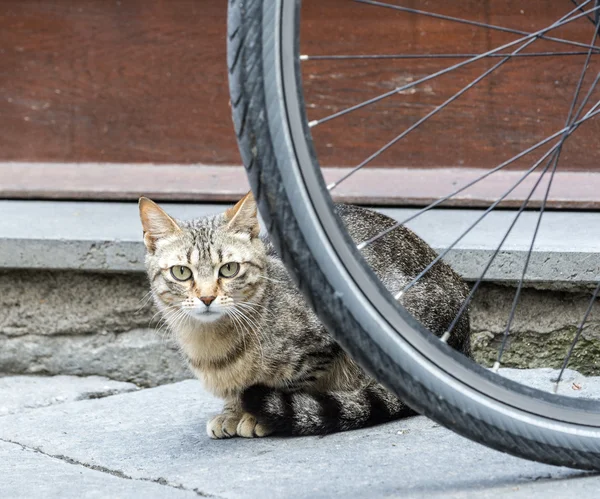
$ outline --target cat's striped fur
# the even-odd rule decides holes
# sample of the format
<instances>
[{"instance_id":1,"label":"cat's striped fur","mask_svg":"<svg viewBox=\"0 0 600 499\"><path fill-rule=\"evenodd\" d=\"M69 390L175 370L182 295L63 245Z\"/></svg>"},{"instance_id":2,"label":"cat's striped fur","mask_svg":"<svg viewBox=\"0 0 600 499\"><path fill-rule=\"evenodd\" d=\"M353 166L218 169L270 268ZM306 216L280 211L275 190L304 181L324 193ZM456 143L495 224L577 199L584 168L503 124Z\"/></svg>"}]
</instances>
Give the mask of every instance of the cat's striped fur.
<instances>
[{"instance_id":1,"label":"cat's striped fur","mask_svg":"<svg viewBox=\"0 0 600 499\"><path fill-rule=\"evenodd\" d=\"M192 369L210 391L225 400L224 412L208 422L207 433L214 438L265 436L274 432L299 435L320 434L359 428L413 414L408 407L362 371L329 335L293 284L268 240L260 237L254 200L250 194L224 214L186 222L175 221L149 200L142 198L140 208L147 251L146 265L155 301L178 341ZM389 290L397 293L434 258L436 253L411 231L403 227L394 230L362 251L365 258ZM468 291L461 279L444 263L435 264L422 281L403 296L403 305L433 332L440 336L455 316ZM364 241L394 223L390 218L367 209L340 204L336 209L356 242ZM469 354L469 321L466 313L454 331L450 344ZM191 279L179 282L169 270L175 266L191 268ZM231 261L239 264L239 273L229 278L219 274L219 269Z\"/></svg>"}]
</instances>

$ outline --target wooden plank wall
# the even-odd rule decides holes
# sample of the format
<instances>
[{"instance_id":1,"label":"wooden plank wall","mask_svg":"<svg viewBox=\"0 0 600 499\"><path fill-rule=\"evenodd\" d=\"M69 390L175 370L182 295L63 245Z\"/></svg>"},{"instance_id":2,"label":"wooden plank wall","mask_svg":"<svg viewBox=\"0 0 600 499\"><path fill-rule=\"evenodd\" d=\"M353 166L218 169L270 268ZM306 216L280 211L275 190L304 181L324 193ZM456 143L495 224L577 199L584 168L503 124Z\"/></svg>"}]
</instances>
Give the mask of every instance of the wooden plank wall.
<instances>
[{"instance_id":1,"label":"wooden plank wall","mask_svg":"<svg viewBox=\"0 0 600 499\"><path fill-rule=\"evenodd\" d=\"M220 0L0 0L0 161L79 163L83 162L238 165L240 161L231 127L225 60L226 2ZM430 168L490 168L563 126L584 55L557 58L525 58L513 60L372 164L379 167ZM302 52L310 55L388 53L478 53L515 39L515 35L363 5L349 0L305 0L303 4ZM374 106L313 129L323 166L354 166L500 59L487 59L392 97ZM461 60L305 61L303 71L309 117L314 120L424 76ZM573 8L571 1L425 0L388 1L528 31L544 28ZM596 146L600 123L588 123L565 146L561 168L573 171L600 171L600 153ZM591 40L593 25L584 19L554 31L552 35L586 43ZM538 40L525 51L583 51L576 47ZM599 70L596 55L585 80L587 85ZM520 162L517 169L531 164Z\"/></svg>"},{"instance_id":2,"label":"wooden plank wall","mask_svg":"<svg viewBox=\"0 0 600 499\"><path fill-rule=\"evenodd\" d=\"M227 2L208 0L0 0L0 115L2 123L0 138L0 160L82 162L122 162L239 164L239 157L232 132L228 96L225 43Z\"/></svg>"},{"instance_id":3,"label":"wooden plank wall","mask_svg":"<svg viewBox=\"0 0 600 499\"><path fill-rule=\"evenodd\" d=\"M491 167L523 150L552 133L563 128L585 57L584 55L555 58L523 58L510 61L375 161L378 166L429 167ZM303 52L310 54L343 54L402 53L407 54L482 53L519 38L514 35L352 2L331 1L311 2L303 29ZM316 127L313 133L323 165L356 165L499 61L495 58L483 60L425 83L347 116ZM304 79L310 119L318 119L426 76L461 61L461 59L422 60L318 61L304 63ZM416 1L389 2L531 32L547 27L574 7L570 1L463 0L457 1L436 0ZM600 170L599 119L588 123L566 143L560 167L574 170ZM589 44L593 35L593 24L585 18L551 32L554 36ZM580 52L585 49L539 40L523 52L568 51ZM584 92L600 70L600 54L592 58L584 86ZM600 90L593 94L594 102L600 98ZM516 167L522 168L532 163L520 162Z\"/></svg>"}]
</instances>

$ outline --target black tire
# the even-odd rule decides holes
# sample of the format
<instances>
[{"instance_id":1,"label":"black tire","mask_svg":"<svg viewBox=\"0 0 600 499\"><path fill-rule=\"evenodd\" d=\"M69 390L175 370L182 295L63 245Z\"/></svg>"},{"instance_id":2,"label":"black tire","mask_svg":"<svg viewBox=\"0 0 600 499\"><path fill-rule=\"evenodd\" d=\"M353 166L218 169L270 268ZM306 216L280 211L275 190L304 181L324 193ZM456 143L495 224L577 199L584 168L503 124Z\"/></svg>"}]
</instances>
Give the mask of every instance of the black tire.
<instances>
[{"instance_id":1,"label":"black tire","mask_svg":"<svg viewBox=\"0 0 600 499\"><path fill-rule=\"evenodd\" d=\"M600 403L557 396L528 388L495 375L454 351L427 331L396 303L364 262L334 213L331 200L320 173L305 115L298 58L299 0L230 0L228 19L228 61L233 119L241 153L262 216L279 253L309 302L343 348L377 379L418 411L466 437L501 451L545 463L584 469L600 469Z\"/></svg>"}]
</instances>

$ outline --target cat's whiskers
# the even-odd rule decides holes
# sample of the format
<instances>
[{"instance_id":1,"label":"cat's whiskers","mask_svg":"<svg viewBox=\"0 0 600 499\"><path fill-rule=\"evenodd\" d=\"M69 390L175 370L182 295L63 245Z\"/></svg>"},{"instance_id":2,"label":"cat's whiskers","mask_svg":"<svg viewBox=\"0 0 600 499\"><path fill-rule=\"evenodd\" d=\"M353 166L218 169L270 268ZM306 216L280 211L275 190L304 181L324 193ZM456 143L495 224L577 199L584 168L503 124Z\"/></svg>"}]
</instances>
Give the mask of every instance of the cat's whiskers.
<instances>
[{"instance_id":1,"label":"cat's whiskers","mask_svg":"<svg viewBox=\"0 0 600 499\"><path fill-rule=\"evenodd\" d=\"M276 318L276 315L267 307L261 304L253 302L244 301L240 301L235 304L239 306L246 310L250 311L259 316L263 313L269 313L272 318ZM255 307L258 307L262 310L256 310Z\"/></svg>"},{"instance_id":2,"label":"cat's whiskers","mask_svg":"<svg viewBox=\"0 0 600 499\"><path fill-rule=\"evenodd\" d=\"M158 324L159 328L157 330L158 334L162 335L165 340L169 335L169 333L173 333L177 329L180 319L184 315L188 315L184 309L174 306L170 306L166 311L163 311L163 315L161 319Z\"/></svg>"},{"instance_id":3,"label":"cat's whiskers","mask_svg":"<svg viewBox=\"0 0 600 499\"><path fill-rule=\"evenodd\" d=\"M169 324L166 320L160 322L157 329L156 328L156 333L160 336L164 343L165 342L172 336L172 331Z\"/></svg>"},{"instance_id":4,"label":"cat's whiskers","mask_svg":"<svg viewBox=\"0 0 600 499\"><path fill-rule=\"evenodd\" d=\"M186 312L186 310L182 308L181 313L173 318L172 321L171 329L174 331L181 328L184 325L191 320L191 319L190 315Z\"/></svg>"},{"instance_id":5,"label":"cat's whiskers","mask_svg":"<svg viewBox=\"0 0 600 499\"><path fill-rule=\"evenodd\" d=\"M170 319L171 324L170 325L172 332L176 332L176 331L181 329L181 327L190 321L191 317L184 308L180 308L180 313L176 315Z\"/></svg>"},{"instance_id":6,"label":"cat's whiskers","mask_svg":"<svg viewBox=\"0 0 600 499\"><path fill-rule=\"evenodd\" d=\"M236 305L240 307L239 311L244 313L249 314L248 319L251 319L254 324L258 322L260 323L263 318L263 311L259 311L251 307L250 303L242 302L238 302ZM262 338L266 338L263 331L263 328L256 326Z\"/></svg>"},{"instance_id":7,"label":"cat's whiskers","mask_svg":"<svg viewBox=\"0 0 600 499\"><path fill-rule=\"evenodd\" d=\"M174 305L170 305L165 308L166 309L160 310L154 316L158 314L162 314L162 316L161 320L165 320L171 316L179 311L180 311L180 307L178 307Z\"/></svg>"},{"instance_id":8,"label":"cat's whiskers","mask_svg":"<svg viewBox=\"0 0 600 499\"><path fill-rule=\"evenodd\" d=\"M153 315L150 320L150 322L153 322L157 315L161 315L161 317L159 321L159 324L164 318L165 310L158 309ZM168 309L172 307L170 306L166 309L168 313Z\"/></svg>"},{"instance_id":9,"label":"cat's whiskers","mask_svg":"<svg viewBox=\"0 0 600 499\"><path fill-rule=\"evenodd\" d=\"M236 305L240 307L240 311L245 312L254 323L258 322L261 325L264 321L263 327L258 327L258 333L263 340L268 341L268 337L264 331L265 327L270 325L271 321L276 319L275 314L267 308L261 305L248 302L238 302ZM263 308L262 310L258 310L252 305L257 305Z\"/></svg>"},{"instance_id":10,"label":"cat's whiskers","mask_svg":"<svg viewBox=\"0 0 600 499\"><path fill-rule=\"evenodd\" d=\"M277 280L263 275L258 275L257 278L263 279L280 284L284 283L284 281Z\"/></svg>"},{"instance_id":11,"label":"cat's whiskers","mask_svg":"<svg viewBox=\"0 0 600 499\"><path fill-rule=\"evenodd\" d=\"M252 330L259 343L262 352L263 349L263 343L268 341L268 338L266 334L264 328L264 324L261 328L260 321L258 318L251 315L244 314L244 310L240 310L245 316L247 321L251 322L253 326ZM263 358L264 356L264 350L263 352Z\"/></svg>"},{"instance_id":12,"label":"cat's whiskers","mask_svg":"<svg viewBox=\"0 0 600 499\"><path fill-rule=\"evenodd\" d=\"M231 310L234 314L241 322L244 327L244 331L250 331L254 336L258 344L258 347L261 351L261 358L264 358L264 353L263 351L261 338L262 336L260 329L254 320L247 316L243 311L233 307L229 310Z\"/></svg>"},{"instance_id":13,"label":"cat's whiskers","mask_svg":"<svg viewBox=\"0 0 600 499\"><path fill-rule=\"evenodd\" d=\"M239 319L236 318L233 310L225 308L225 312L231 321L237 334L238 334L242 337L242 341L244 346L244 351L247 351L246 337L243 333L243 326L239 323Z\"/></svg>"},{"instance_id":14,"label":"cat's whiskers","mask_svg":"<svg viewBox=\"0 0 600 499\"><path fill-rule=\"evenodd\" d=\"M152 323L155 317L160 314L160 318L156 325L156 331L160 334L162 329L167 323L167 317L178 310L174 307L169 306L169 307L163 310L158 310L152 317L150 322Z\"/></svg>"},{"instance_id":15,"label":"cat's whiskers","mask_svg":"<svg viewBox=\"0 0 600 499\"><path fill-rule=\"evenodd\" d=\"M135 313L137 314L141 312L148 304L151 301L153 292L151 288L149 291L145 293L143 297L140 300L140 305L138 309L137 309Z\"/></svg>"},{"instance_id":16,"label":"cat's whiskers","mask_svg":"<svg viewBox=\"0 0 600 499\"><path fill-rule=\"evenodd\" d=\"M172 337L173 335L173 331L170 324L165 317L157 324L156 331L156 333L161 336L161 338L165 341Z\"/></svg>"},{"instance_id":17,"label":"cat's whiskers","mask_svg":"<svg viewBox=\"0 0 600 499\"><path fill-rule=\"evenodd\" d=\"M153 322L157 315L161 315L160 321L159 319L158 324L159 325L171 314L181 309L177 304L163 304L164 308L157 307L157 311L153 315L150 320L150 322Z\"/></svg>"},{"instance_id":18,"label":"cat's whiskers","mask_svg":"<svg viewBox=\"0 0 600 499\"><path fill-rule=\"evenodd\" d=\"M247 352L248 347L246 341L246 330L248 326L242 319L239 315L239 313L236 309L232 307L227 310L227 312L230 316L235 324L239 324L240 329L240 333L242 337L242 340L244 344L244 348ZM261 352L261 366L264 365L262 351ZM258 348L260 349L261 347L259 344ZM237 327L236 330L237 332Z\"/></svg>"},{"instance_id":19,"label":"cat's whiskers","mask_svg":"<svg viewBox=\"0 0 600 499\"><path fill-rule=\"evenodd\" d=\"M243 310L239 309L234 306L230 309L236 316L239 319L247 326L244 330L249 332L254 335L254 337L257 343L257 346L260 352L260 359L262 368L264 369L265 363L265 359L264 352L261 339L264 337L260 327L256 323L256 322L245 314Z\"/></svg>"},{"instance_id":20,"label":"cat's whiskers","mask_svg":"<svg viewBox=\"0 0 600 499\"><path fill-rule=\"evenodd\" d=\"M259 307L265 310L270 311L268 307L266 306L255 302L245 301L241 300L243 301L238 301L237 300L236 305L245 305L253 307Z\"/></svg>"}]
</instances>

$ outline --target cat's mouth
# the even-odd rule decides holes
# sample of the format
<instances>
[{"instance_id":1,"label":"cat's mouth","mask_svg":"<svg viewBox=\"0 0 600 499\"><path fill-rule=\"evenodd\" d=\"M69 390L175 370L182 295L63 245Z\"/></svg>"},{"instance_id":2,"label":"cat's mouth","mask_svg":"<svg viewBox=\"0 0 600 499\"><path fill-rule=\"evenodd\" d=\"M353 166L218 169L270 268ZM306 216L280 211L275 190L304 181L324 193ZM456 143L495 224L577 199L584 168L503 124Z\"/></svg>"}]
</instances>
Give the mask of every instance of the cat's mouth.
<instances>
[{"instance_id":1,"label":"cat's mouth","mask_svg":"<svg viewBox=\"0 0 600 499\"><path fill-rule=\"evenodd\" d=\"M204 307L206 308L200 309L201 308L196 309L192 309L187 311L189 315L198 320L204 322L212 322L216 320L224 314L220 311Z\"/></svg>"},{"instance_id":2,"label":"cat's mouth","mask_svg":"<svg viewBox=\"0 0 600 499\"><path fill-rule=\"evenodd\" d=\"M220 315L220 313L212 310L207 309L199 312L196 312L200 315L206 316L207 315Z\"/></svg>"}]
</instances>

